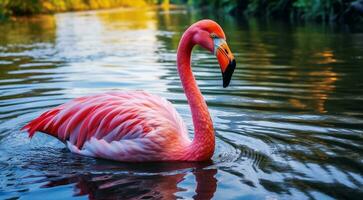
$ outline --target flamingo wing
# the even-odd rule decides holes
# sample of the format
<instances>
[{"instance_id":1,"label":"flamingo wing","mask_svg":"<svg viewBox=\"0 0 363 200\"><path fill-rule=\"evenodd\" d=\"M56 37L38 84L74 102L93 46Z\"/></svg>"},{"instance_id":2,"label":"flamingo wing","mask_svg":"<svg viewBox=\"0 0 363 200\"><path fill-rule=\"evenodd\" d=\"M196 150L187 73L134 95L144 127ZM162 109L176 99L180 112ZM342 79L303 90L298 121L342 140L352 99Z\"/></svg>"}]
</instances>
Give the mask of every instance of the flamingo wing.
<instances>
[{"instance_id":1,"label":"flamingo wing","mask_svg":"<svg viewBox=\"0 0 363 200\"><path fill-rule=\"evenodd\" d=\"M183 148L190 143L186 128L180 116L170 102L158 96L140 91L133 91L131 92L120 92L108 93L78 98L47 111L37 118L28 123L23 129L28 131L30 138L34 135L36 131L44 132L57 138L66 143L68 148L73 152L83 155L122 161L169 160L174 152L180 152L178 148Z\"/></svg>"}]
</instances>

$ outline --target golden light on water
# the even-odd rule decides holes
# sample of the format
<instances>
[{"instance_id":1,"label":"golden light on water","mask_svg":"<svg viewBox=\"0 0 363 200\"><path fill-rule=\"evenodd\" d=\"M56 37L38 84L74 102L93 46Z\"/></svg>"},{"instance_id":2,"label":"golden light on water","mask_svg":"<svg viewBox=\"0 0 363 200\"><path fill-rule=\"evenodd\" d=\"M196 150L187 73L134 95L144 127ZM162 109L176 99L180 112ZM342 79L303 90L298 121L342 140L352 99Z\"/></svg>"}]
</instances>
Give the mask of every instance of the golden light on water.
<instances>
[{"instance_id":1,"label":"golden light on water","mask_svg":"<svg viewBox=\"0 0 363 200\"><path fill-rule=\"evenodd\" d=\"M325 51L321 52L320 52L316 54L316 57L321 58L319 62L317 63L322 64L328 64L337 62L337 61L334 57L334 55L332 51L328 50Z\"/></svg>"},{"instance_id":2,"label":"golden light on water","mask_svg":"<svg viewBox=\"0 0 363 200\"><path fill-rule=\"evenodd\" d=\"M156 53L160 47L160 43L157 39L157 23L155 11L145 8L136 9L134 8L122 8L108 11L92 11L80 12L75 15L67 13L63 14L56 14L56 21L57 25L56 32L56 39L57 57L74 60L71 65L63 69L70 73L65 77L69 82L79 81L94 80L108 82L112 81L120 84L120 86L109 87L104 88L110 90L115 89L124 89L129 90L133 87L129 85L124 88L121 85L126 82L125 77L136 84L152 82L158 90L166 87L162 81L158 81L160 75L165 73L158 63L159 55ZM74 91L66 91L67 94L78 93L93 93L88 87L85 89L75 88ZM83 71L87 73L91 72L91 75L87 77L82 76L81 73L73 73Z\"/></svg>"}]
</instances>

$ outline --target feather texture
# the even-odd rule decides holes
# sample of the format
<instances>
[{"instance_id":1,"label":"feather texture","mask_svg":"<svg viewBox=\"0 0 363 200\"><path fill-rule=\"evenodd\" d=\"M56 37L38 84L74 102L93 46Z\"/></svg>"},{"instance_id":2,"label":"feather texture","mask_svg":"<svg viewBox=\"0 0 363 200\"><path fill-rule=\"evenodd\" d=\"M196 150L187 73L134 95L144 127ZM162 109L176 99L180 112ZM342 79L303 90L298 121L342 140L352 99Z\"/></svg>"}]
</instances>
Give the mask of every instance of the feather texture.
<instances>
[{"instance_id":1,"label":"feather texture","mask_svg":"<svg viewBox=\"0 0 363 200\"><path fill-rule=\"evenodd\" d=\"M187 130L182 119L170 102L161 97L140 91L131 91L129 92L122 92L108 93L78 98L50 110L44 113L26 125L23 129L29 131L29 137L32 137L36 131L43 132L56 137L67 144L67 146L72 152L88 156L99 157L121 161L169 160L178 155L170 154L187 147L191 143L188 137Z\"/></svg>"}]
</instances>

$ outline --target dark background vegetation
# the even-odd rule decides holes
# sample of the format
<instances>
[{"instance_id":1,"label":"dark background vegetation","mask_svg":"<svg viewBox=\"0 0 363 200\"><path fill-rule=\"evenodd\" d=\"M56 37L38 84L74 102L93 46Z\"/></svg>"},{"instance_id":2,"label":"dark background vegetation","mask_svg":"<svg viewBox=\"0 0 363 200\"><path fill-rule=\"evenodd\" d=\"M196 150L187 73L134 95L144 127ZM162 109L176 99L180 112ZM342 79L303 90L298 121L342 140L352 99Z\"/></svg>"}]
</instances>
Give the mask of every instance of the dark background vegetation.
<instances>
[{"instance_id":1,"label":"dark background vegetation","mask_svg":"<svg viewBox=\"0 0 363 200\"><path fill-rule=\"evenodd\" d=\"M50 13L77 10L83 10L115 7L124 6L149 6L161 4L165 6L172 4L186 5L196 9L209 10L217 13L227 13L237 17L248 17L252 16L266 18L278 18L293 21L314 21L334 23L363 24L363 0L0 0L0 18L6 18L13 15L29 15L41 13Z\"/></svg>"},{"instance_id":2,"label":"dark background vegetation","mask_svg":"<svg viewBox=\"0 0 363 200\"><path fill-rule=\"evenodd\" d=\"M251 16L275 18L281 18L296 21L312 21L331 22L354 23L359 23L363 22L362 18L363 14L363 0L211 0L201 0L197 1L188 1L192 4L199 7L211 8L225 11L235 16Z\"/></svg>"}]
</instances>

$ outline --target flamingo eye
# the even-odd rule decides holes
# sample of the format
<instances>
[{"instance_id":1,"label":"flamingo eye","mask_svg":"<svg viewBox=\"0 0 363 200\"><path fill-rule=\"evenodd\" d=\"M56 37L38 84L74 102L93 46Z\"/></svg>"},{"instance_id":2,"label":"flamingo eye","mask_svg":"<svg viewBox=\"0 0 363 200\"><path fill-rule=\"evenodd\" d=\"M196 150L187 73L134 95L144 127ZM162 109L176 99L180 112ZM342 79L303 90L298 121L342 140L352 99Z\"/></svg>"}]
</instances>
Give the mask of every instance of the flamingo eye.
<instances>
[{"instance_id":1,"label":"flamingo eye","mask_svg":"<svg viewBox=\"0 0 363 200\"><path fill-rule=\"evenodd\" d=\"M210 37L214 39L218 37L217 36L215 33L211 33L210 36Z\"/></svg>"}]
</instances>

